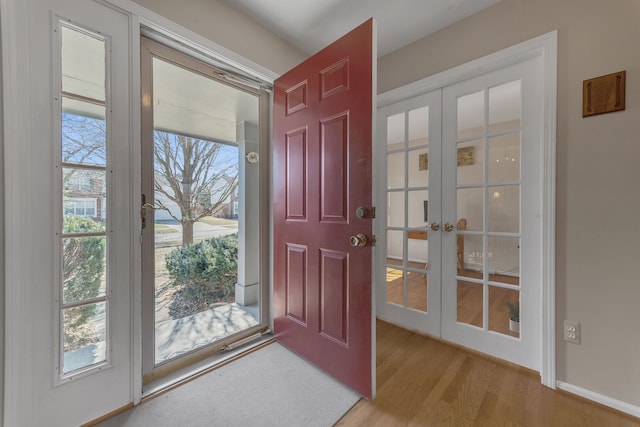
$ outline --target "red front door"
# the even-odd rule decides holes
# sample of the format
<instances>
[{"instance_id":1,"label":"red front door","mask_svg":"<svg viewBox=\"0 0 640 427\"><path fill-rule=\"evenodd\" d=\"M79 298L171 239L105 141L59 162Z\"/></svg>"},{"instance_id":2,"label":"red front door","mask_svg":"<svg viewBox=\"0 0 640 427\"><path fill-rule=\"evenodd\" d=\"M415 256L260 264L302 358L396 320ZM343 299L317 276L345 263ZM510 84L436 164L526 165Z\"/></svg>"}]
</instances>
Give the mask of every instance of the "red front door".
<instances>
[{"instance_id":1,"label":"red front door","mask_svg":"<svg viewBox=\"0 0 640 427\"><path fill-rule=\"evenodd\" d=\"M375 53L373 49L374 21L371 19L276 80L274 99L274 334L280 342L366 397L372 398L374 376L372 328L371 232L372 224L370 213L361 218L355 213L359 207L371 208L371 164ZM351 246L351 237L363 234L370 241L364 246Z\"/></svg>"}]
</instances>

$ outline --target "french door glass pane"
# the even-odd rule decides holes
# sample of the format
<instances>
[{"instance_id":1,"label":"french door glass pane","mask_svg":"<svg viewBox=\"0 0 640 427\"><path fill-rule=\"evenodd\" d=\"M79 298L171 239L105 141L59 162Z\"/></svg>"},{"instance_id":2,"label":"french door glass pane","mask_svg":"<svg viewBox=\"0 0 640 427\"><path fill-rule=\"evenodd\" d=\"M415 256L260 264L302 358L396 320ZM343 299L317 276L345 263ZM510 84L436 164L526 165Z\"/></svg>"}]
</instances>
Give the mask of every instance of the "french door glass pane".
<instances>
[{"instance_id":1,"label":"french door glass pane","mask_svg":"<svg viewBox=\"0 0 640 427\"><path fill-rule=\"evenodd\" d=\"M469 185L480 184L484 182L483 168L484 162L483 140L474 140L457 144L457 185Z\"/></svg>"},{"instance_id":2,"label":"french door glass pane","mask_svg":"<svg viewBox=\"0 0 640 427\"><path fill-rule=\"evenodd\" d=\"M400 269L393 268L387 267L386 272L386 301L395 304L399 305L404 306L404 271Z\"/></svg>"},{"instance_id":3,"label":"french door glass pane","mask_svg":"<svg viewBox=\"0 0 640 427\"><path fill-rule=\"evenodd\" d=\"M516 309L518 317L517 318L519 323L519 292L515 290L494 286L488 286L489 292L489 330L510 336L519 337L519 325L516 330L516 326L509 322L511 313L515 320Z\"/></svg>"},{"instance_id":4,"label":"french door glass pane","mask_svg":"<svg viewBox=\"0 0 640 427\"><path fill-rule=\"evenodd\" d=\"M429 184L428 157L428 148L412 150L407 153L408 157L408 188L423 187L427 187Z\"/></svg>"},{"instance_id":5,"label":"french door glass pane","mask_svg":"<svg viewBox=\"0 0 640 427\"><path fill-rule=\"evenodd\" d=\"M519 233L520 229L520 185L513 185L511 186L494 186L488 187L489 196L488 199L488 231L493 232Z\"/></svg>"},{"instance_id":6,"label":"french door glass pane","mask_svg":"<svg viewBox=\"0 0 640 427\"><path fill-rule=\"evenodd\" d=\"M404 257L404 232L397 230L387 230L387 262L389 262L389 259L400 260L400 263L403 263Z\"/></svg>"},{"instance_id":7,"label":"french door glass pane","mask_svg":"<svg viewBox=\"0 0 640 427\"><path fill-rule=\"evenodd\" d=\"M521 84L520 80L516 80L489 89L489 132L491 133L520 128L521 104Z\"/></svg>"},{"instance_id":8,"label":"french door glass pane","mask_svg":"<svg viewBox=\"0 0 640 427\"><path fill-rule=\"evenodd\" d=\"M387 218L388 216L387 225L390 227L404 227L405 221L405 203L404 199L405 193L404 191L391 191L387 193L388 197Z\"/></svg>"},{"instance_id":9,"label":"french door glass pane","mask_svg":"<svg viewBox=\"0 0 640 427\"><path fill-rule=\"evenodd\" d=\"M483 90L478 92L463 96L458 98L457 105L457 136L458 140L482 136L484 131L485 91Z\"/></svg>"},{"instance_id":10,"label":"french door glass pane","mask_svg":"<svg viewBox=\"0 0 640 427\"><path fill-rule=\"evenodd\" d=\"M405 147L405 113L400 113L395 115L387 117L387 150L389 151L401 149Z\"/></svg>"},{"instance_id":11,"label":"french door glass pane","mask_svg":"<svg viewBox=\"0 0 640 427\"><path fill-rule=\"evenodd\" d=\"M387 189L395 189L404 188L405 184L405 152L403 151L401 152L391 153L387 155L387 176L388 181Z\"/></svg>"},{"instance_id":12,"label":"french door glass pane","mask_svg":"<svg viewBox=\"0 0 640 427\"><path fill-rule=\"evenodd\" d=\"M489 138L488 182L495 183L509 181L518 181L520 178L520 132Z\"/></svg>"},{"instance_id":13,"label":"french door glass pane","mask_svg":"<svg viewBox=\"0 0 640 427\"><path fill-rule=\"evenodd\" d=\"M483 237L478 235L465 235L459 234L458 237L462 237L462 239L458 239L457 246L457 250L460 255L461 261L460 265L458 265L459 274L468 277L483 278L484 266L483 261L484 257L483 244Z\"/></svg>"},{"instance_id":14,"label":"french door glass pane","mask_svg":"<svg viewBox=\"0 0 640 427\"><path fill-rule=\"evenodd\" d=\"M106 302L100 302L69 308L63 310L63 328L64 332L63 343L63 366L62 373L66 374L75 370L106 361L106 328Z\"/></svg>"},{"instance_id":15,"label":"french door glass pane","mask_svg":"<svg viewBox=\"0 0 640 427\"><path fill-rule=\"evenodd\" d=\"M106 162L106 129L105 106L64 97L62 97L62 161L68 163L105 166Z\"/></svg>"},{"instance_id":16,"label":"french door glass pane","mask_svg":"<svg viewBox=\"0 0 640 427\"><path fill-rule=\"evenodd\" d=\"M483 327L483 284L462 280L457 280L457 321L463 323L479 327Z\"/></svg>"},{"instance_id":17,"label":"french door glass pane","mask_svg":"<svg viewBox=\"0 0 640 427\"><path fill-rule=\"evenodd\" d=\"M408 143L409 147L423 146L428 144L429 124L429 106L419 108L409 111L408 116Z\"/></svg>"},{"instance_id":18,"label":"french door glass pane","mask_svg":"<svg viewBox=\"0 0 640 427\"><path fill-rule=\"evenodd\" d=\"M105 101L106 64L105 57L106 45L104 40L90 33L62 26L61 31L62 49L62 91L101 101Z\"/></svg>"},{"instance_id":19,"label":"french door glass pane","mask_svg":"<svg viewBox=\"0 0 640 427\"><path fill-rule=\"evenodd\" d=\"M427 277L426 270L423 272L415 272L409 271L407 274L407 284L408 288L407 293L407 307L417 310L427 312ZM424 264L419 265L424 267Z\"/></svg>"},{"instance_id":20,"label":"french door glass pane","mask_svg":"<svg viewBox=\"0 0 640 427\"><path fill-rule=\"evenodd\" d=\"M425 201L428 201L428 190L415 190L407 192L408 200L408 228L416 228L425 227L427 222L427 216Z\"/></svg>"},{"instance_id":21,"label":"french door glass pane","mask_svg":"<svg viewBox=\"0 0 640 427\"><path fill-rule=\"evenodd\" d=\"M466 219L466 229L472 231L483 231L483 198L484 188L462 188L457 190L457 204L458 220L462 219Z\"/></svg>"},{"instance_id":22,"label":"french door glass pane","mask_svg":"<svg viewBox=\"0 0 640 427\"><path fill-rule=\"evenodd\" d=\"M520 272L520 239L516 237L506 237L488 236L489 265L488 267L490 272L496 275L495 281L506 283L512 283L512 277L518 277Z\"/></svg>"}]
</instances>

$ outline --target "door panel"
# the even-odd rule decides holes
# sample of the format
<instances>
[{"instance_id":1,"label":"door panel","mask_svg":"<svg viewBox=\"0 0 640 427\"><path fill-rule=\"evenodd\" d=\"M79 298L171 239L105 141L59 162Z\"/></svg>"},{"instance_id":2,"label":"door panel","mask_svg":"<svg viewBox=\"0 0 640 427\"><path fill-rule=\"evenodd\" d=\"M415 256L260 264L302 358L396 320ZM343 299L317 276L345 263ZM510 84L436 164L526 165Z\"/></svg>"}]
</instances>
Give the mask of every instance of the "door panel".
<instances>
[{"instance_id":1,"label":"door panel","mask_svg":"<svg viewBox=\"0 0 640 427\"><path fill-rule=\"evenodd\" d=\"M351 247L350 237L362 234L371 239L371 214L359 219L355 214L358 207L371 208L371 156L374 59L376 55L373 50L374 22L370 20L275 81L274 107L274 332L278 340L365 396L373 396L371 258L371 245Z\"/></svg>"},{"instance_id":2,"label":"door panel","mask_svg":"<svg viewBox=\"0 0 640 427\"><path fill-rule=\"evenodd\" d=\"M440 224L440 180L441 122L440 91L436 91L384 107L378 111L378 135L387 136L379 140L378 152L383 153L382 168L387 177L384 192L380 199L386 202L378 207L385 231L380 233L379 246L384 249L377 254L376 271L378 277L385 278L383 287L378 289L377 312L381 318L433 335L440 335L440 244L441 234L428 228L430 223Z\"/></svg>"}]
</instances>

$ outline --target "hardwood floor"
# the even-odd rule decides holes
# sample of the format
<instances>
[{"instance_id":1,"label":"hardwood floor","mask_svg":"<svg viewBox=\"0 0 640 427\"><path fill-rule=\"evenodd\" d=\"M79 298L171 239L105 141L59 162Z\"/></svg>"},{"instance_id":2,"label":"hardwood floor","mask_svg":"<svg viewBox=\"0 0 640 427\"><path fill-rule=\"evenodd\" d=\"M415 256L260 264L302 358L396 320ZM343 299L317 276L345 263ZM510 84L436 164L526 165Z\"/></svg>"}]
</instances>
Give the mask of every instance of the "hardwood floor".
<instances>
[{"instance_id":1,"label":"hardwood floor","mask_svg":"<svg viewBox=\"0 0 640 427\"><path fill-rule=\"evenodd\" d=\"M472 426L539 426L576 427L581 426L615 427L640 426L640 420L614 411L594 403L566 393L552 390L541 385L538 375L528 370L504 363L418 334L382 321L377 321L377 396L373 401L361 400L335 425L340 426L451 426L455 427Z\"/></svg>"}]
</instances>

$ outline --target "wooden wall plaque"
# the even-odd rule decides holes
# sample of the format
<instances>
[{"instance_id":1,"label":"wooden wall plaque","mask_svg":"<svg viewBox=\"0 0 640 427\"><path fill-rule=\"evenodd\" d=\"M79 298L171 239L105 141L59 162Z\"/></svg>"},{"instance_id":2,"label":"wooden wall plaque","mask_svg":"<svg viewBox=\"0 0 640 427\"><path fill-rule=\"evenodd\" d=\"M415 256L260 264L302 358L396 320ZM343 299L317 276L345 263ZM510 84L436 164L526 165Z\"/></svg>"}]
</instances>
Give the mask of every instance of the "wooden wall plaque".
<instances>
[{"instance_id":1,"label":"wooden wall plaque","mask_svg":"<svg viewBox=\"0 0 640 427\"><path fill-rule=\"evenodd\" d=\"M625 100L626 70L610 74L583 81L583 117L624 110L626 105Z\"/></svg>"}]
</instances>

